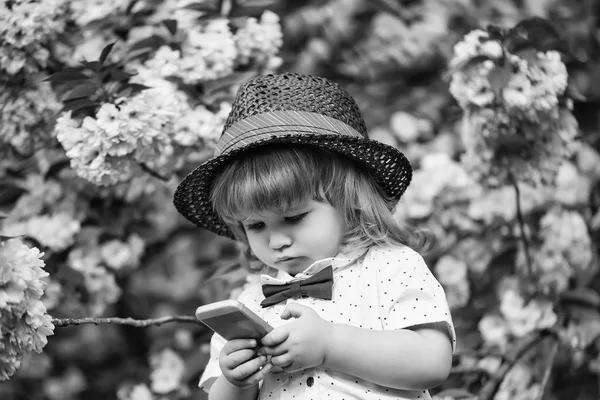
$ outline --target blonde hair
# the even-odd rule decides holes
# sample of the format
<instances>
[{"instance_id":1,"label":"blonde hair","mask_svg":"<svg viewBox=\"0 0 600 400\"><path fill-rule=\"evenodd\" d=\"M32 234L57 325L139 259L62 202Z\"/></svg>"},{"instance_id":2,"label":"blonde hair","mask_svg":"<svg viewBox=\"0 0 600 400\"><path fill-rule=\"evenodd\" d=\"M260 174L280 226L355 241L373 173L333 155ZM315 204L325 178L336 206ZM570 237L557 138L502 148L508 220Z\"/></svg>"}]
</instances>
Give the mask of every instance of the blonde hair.
<instances>
[{"instance_id":1,"label":"blonde hair","mask_svg":"<svg viewBox=\"0 0 600 400\"><path fill-rule=\"evenodd\" d=\"M362 164L338 153L321 149L313 146L284 144L266 146L245 152L229 164L217 177L213 183L211 193L211 202L216 212L229 226L238 239L247 245L246 237L240 221L252 212L273 211L285 213L308 199L329 202L341 215L348 229L341 244L355 248L369 247L373 245L406 245L422 253L430 250L436 242L431 234L402 227L393 217L395 202L387 196Z\"/></svg>"}]
</instances>

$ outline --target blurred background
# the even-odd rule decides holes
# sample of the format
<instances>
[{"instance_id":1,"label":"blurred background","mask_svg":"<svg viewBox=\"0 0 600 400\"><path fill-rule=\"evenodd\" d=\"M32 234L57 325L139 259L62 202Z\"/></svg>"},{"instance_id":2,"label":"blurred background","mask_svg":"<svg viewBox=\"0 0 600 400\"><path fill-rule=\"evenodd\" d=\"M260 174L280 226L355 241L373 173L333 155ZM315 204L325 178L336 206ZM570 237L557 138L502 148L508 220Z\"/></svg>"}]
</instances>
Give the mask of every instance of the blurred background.
<instances>
[{"instance_id":1,"label":"blurred background","mask_svg":"<svg viewBox=\"0 0 600 400\"><path fill-rule=\"evenodd\" d=\"M416 171L414 181L396 213L403 222L436 232L441 244L425 259L447 291L459 338L452 374L445 385L432 391L440 399L561 399L596 399L600 396L598 243L600 228L600 67L600 3L593 0L312 0L150 1L84 0L12 0L0 5L0 200L2 241L15 236L25 246L43 251L45 293L39 298L52 318L115 317L145 319L179 315L192 316L199 305L235 296L246 280L249 266L241 264L237 244L199 229L176 214L171 194L182 177L211 155L238 84L259 73L291 71L328 77L344 86L359 102L372 137L404 151ZM463 164L465 110L450 92L455 45L474 29L509 29L531 16L549 20L561 37L561 55L568 72L569 100L580 146L568 156L556 179L542 186L522 183L518 201L511 185L484 185ZM210 332L195 322L171 322L159 326L141 327L113 324L89 324L55 327L41 353L25 352L19 366L10 342L0 344L0 364L6 376L0 383L0 399L99 400L206 399L196 385L207 361ZM18 245L0 254L0 306L4 337L19 337L12 325L9 286L14 271L37 264ZM532 291L522 290L522 265L529 264ZM533 257L528 264L522 243L523 223ZM551 35L542 29L540 41Z\"/></svg>"}]
</instances>

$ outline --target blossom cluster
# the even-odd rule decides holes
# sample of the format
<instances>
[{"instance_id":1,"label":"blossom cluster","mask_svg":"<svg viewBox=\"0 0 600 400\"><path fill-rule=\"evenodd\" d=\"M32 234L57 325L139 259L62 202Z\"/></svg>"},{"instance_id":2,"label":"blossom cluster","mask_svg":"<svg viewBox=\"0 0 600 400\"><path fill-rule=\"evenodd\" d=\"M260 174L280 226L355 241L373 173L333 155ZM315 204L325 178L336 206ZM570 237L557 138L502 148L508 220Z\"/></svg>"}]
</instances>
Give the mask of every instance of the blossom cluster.
<instances>
[{"instance_id":1,"label":"blossom cluster","mask_svg":"<svg viewBox=\"0 0 600 400\"><path fill-rule=\"evenodd\" d=\"M76 235L80 230L80 221L74 219L72 215L68 213L63 212L50 215L33 216L23 221L15 221L7 220L4 225L3 230L6 235L15 236L23 235L35 239L39 244L52 251L61 251L67 248L73 244Z\"/></svg>"},{"instance_id":2,"label":"blossom cluster","mask_svg":"<svg viewBox=\"0 0 600 400\"><path fill-rule=\"evenodd\" d=\"M585 220L582 215L575 211L571 211L556 207L543 216L540 221L539 238L540 243L529 250L536 283L541 292L548 294L555 294L563 292L568 289L570 280L574 278L581 281L595 271L591 271L592 265L593 252L592 241ZM524 248L521 243L516 262L519 269L523 271L527 270L527 261Z\"/></svg>"},{"instance_id":3,"label":"blossom cluster","mask_svg":"<svg viewBox=\"0 0 600 400\"><path fill-rule=\"evenodd\" d=\"M471 294L470 286L468 276L468 268L465 262L450 255L444 255L437 263L435 267L435 275L444 288L448 303L451 309L464 307L469 301Z\"/></svg>"},{"instance_id":4,"label":"blossom cluster","mask_svg":"<svg viewBox=\"0 0 600 400\"><path fill-rule=\"evenodd\" d=\"M107 18L112 15L119 13L124 12L128 6L128 2L124 2L119 0L80 0L76 1L72 1L71 6L73 18L76 23L81 26L85 26L94 21ZM135 11L136 7L135 8L131 11Z\"/></svg>"},{"instance_id":5,"label":"blossom cluster","mask_svg":"<svg viewBox=\"0 0 600 400\"><path fill-rule=\"evenodd\" d=\"M214 140L217 135L216 131L222 126L229 110L229 105L223 104L215 114L201 105L192 107L186 94L178 90L170 82L163 81L159 86L145 90L130 98L120 98L116 104L106 103L102 104L95 117L87 116L81 121L72 117L70 112L63 113L57 120L55 131L56 136L71 160L71 165L78 175L98 185L110 185L129 180L141 172L143 168L149 169L162 176L169 176L180 164L184 155Z\"/></svg>"},{"instance_id":6,"label":"blossom cluster","mask_svg":"<svg viewBox=\"0 0 600 400\"><path fill-rule=\"evenodd\" d=\"M516 180L539 186L553 183L561 165L578 148L575 139L579 132L577 121L569 110L556 110L556 117L541 119L537 122L520 121L504 109L484 108L465 112L461 137L466 149L461 156L461 162L469 173L478 181L491 187L509 184Z\"/></svg>"},{"instance_id":7,"label":"blossom cluster","mask_svg":"<svg viewBox=\"0 0 600 400\"><path fill-rule=\"evenodd\" d=\"M256 60L262 64L274 66L278 64L277 54L283 42L282 33L277 14L266 10L261 17L260 21L251 17L247 18L244 25L234 34L229 26L229 20L225 18L218 18L212 19L202 25L198 24L192 26L185 32L185 36L180 49L174 49L166 45L161 46L151 58L144 63L145 67L155 71L163 78L177 77L187 84L195 84L199 82L214 80L230 75L238 65L248 64L252 60Z\"/></svg>"},{"instance_id":8,"label":"blossom cluster","mask_svg":"<svg viewBox=\"0 0 600 400\"><path fill-rule=\"evenodd\" d=\"M554 310L552 301L540 296L526 300L521 292L518 278L514 276L506 276L499 284L498 296L500 301L499 314L489 314L480 320L478 327L486 344L490 346L496 346L505 350L510 338L520 338L536 331L552 327L557 322L558 317Z\"/></svg>"},{"instance_id":9,"label":"blossom cluster","mask_svg":"<svg viewBox=\"0 0 600 400\"><path fill-rule=\"evenodd\" d=\"M474 30L467 34L462 41L456 44L454 48L454 56L450 62L451 68L466 64L475 57L482 56L490 58L465 69L458 69L453 73L450 88L451 93L463 108L491 106L494 100L501 100L508 110L522 113L535 118L531 111L551 112L556 107L567 86L568 75L566 67L557 51L537 52L533 58L524 59L514 54L509 53L498 40L491 38L488 32L481 30ZM505 86L500 91L499 99L490 81L490 76L498 67L497 61L501 59L510 67L510 76Z\"/></svg>"},{"instance_id":10,"label":"blossom cluster","mask_svg":"<svg viewBox=\"0 0 600 400\"><path fill-rule=\"evenodd\" d=\"M453 72L449 91L465 111L461 135L466 151L460 158L467 170L479 181L489 186L497 186L517 180L539 185L553 182L561 162L571 155L577 147L575 140L578 133L578 124L568 107L570 103L565 97L568 79L567 70L558 51L550 50L545 52L535 51L530 56L510 53L500 40L491 37L487 31L475 30L468 34L454 48L454 56L450 63Z\"/></svg>"},{"instance_id":11,"label":"blossom cluster","mask_svg":"<svg viewBox=\"0 0 600 400\"><path fill-rule=\"evenodd\" d=\"M41 279L49 275L43 269L45 264L40 258L44 255L36 248L30 248L15 238L0 243L0 319L2 323L0 327L0 381L7 380L19 367L23 355L33 351L40 353L47 343L47 337L53 334L54 327L41 299L46 283Z\"/></svg>"},{"instance_id":12,"label":"blossom cluster","mask_svg":"<svg viewBox=\"0 0 600 400\"><path fill-rule=\"evenodd\" d=\"M21 154L29 154L34 150L35 140L48 137L48 131L54 122L54 117L61 107L54 93L48 84L38 83L32 83L26 87L22 87L17 90L0 83L0 104L2 104L2 112L0 112L0 144L9 144Z\"/></svg>"},{"instance_id":13,"label":"blossom cluster","mask_svg":"<svg viewBox=\"0 0 600 400\"><path fill-rule=\"evenodd\" d=\"M22 71L26 73L35 73L46 66L50 53L47 47L58 34L64 31L67 21L65 17L68 11L69 0L41 0L37 1L25 0L9 1L0 2L0 36L2 40L0 44L0 71L4 71L10 75L14 75Z\"/></svg>"}]
</instances>

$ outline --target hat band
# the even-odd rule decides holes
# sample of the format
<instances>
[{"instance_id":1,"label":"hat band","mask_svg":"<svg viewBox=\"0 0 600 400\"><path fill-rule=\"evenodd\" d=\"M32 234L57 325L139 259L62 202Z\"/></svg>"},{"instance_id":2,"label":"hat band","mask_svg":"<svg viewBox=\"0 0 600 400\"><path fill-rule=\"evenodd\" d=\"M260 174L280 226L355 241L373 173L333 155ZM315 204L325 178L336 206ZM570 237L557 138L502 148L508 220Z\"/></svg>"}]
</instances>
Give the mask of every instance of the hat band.
<instances>
[{"instance_id":1,"label":"hat band","mask_svg":"<svg viewBox=\"0 0 600 400\"><path fill-rule=\"evenodd\" d=\"M268 137L282 137L290 134L301 135L326 135L333 134L356 137L365 137L361 133L342 121L317 113L301 111L273 111L251 116L235 123L222 135L217 144L215 154L218 155L235 150Z\"/></svg>"}]
</instances>

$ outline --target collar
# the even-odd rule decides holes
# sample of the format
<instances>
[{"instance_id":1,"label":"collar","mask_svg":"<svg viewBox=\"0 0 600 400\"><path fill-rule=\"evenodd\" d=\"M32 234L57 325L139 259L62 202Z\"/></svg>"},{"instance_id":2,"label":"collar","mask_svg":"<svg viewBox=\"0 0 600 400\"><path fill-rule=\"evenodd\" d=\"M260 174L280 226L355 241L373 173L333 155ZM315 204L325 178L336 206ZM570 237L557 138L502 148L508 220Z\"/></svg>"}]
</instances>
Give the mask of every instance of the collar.
<instances>
[{"instance_id":1,"label":"collar","mask_svg":"<svg viewBox=\"0 0 600 400\"><path fill-rule=\"evenodd\" d=\"M368 248L341 250L335 256L316 261L303 271L293 276L286 272L281 270L266 266L264 266L261 272L261 284L269 284L274 285L283 284L303 280L319 272L328 266L332 266L334 272L339 269L349 265L353 263L367 252Z\"/></svg>"}]
</instances>

